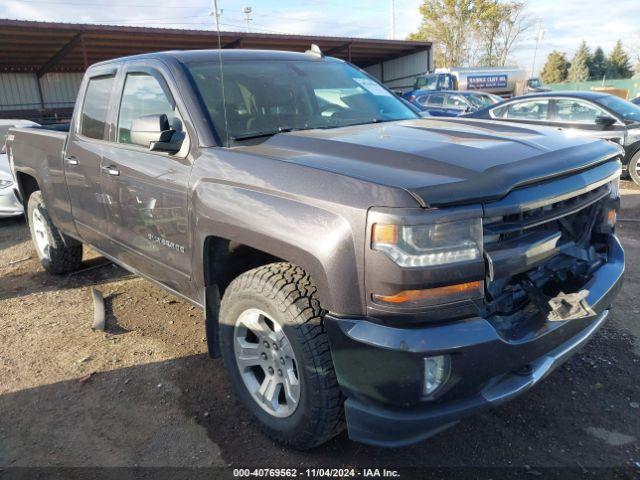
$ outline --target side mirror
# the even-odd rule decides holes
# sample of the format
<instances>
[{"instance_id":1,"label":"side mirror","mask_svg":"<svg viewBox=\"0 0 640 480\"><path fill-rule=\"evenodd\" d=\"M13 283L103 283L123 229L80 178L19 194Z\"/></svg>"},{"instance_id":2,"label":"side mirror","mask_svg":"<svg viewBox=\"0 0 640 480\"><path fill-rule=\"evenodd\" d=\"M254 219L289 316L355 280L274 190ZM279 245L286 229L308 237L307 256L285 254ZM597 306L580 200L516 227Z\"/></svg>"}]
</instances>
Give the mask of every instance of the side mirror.
<instances>
[{"instance_id":1,"label":"side mirror","mask_svg":"<svg viewBox=\"0 0 640 480\"><path fill-rule=\"evenodd\" d=\"M153 151L175 153L180 150L184 138L184 134L173 129L171 127L166 114L161 114L157 115L148 115L137 118L133 121L130 134L132 143L138 145L146 147Z\"/></svg>"},{"instance_id":2,"label":"side mirror","mask_svg":"<svg viewBox=\"0 0 640 480\"><path fill-rule=\"evenodd\" d=\"M616 120L612 117L605 115L600 115L595 118L595 124L603 128L607 128L610 127L616 123Z\"/></svg>"}]
</instances>

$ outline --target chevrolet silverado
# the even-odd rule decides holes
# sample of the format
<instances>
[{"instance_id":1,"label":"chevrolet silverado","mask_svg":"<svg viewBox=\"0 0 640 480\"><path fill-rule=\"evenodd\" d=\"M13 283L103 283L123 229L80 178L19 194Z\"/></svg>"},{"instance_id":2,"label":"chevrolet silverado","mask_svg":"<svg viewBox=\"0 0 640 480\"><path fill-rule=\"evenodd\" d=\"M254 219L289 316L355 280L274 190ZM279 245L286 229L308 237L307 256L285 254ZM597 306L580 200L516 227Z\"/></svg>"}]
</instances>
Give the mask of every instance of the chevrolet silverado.
<instances>
[{"instance_id":1,"label":"chevrolet silverado","mask_svg":"<svg viewBox=\"0 0 640 480\"><path fill-rule=\"evenodd\" d=\"M204 310L204 328L211 357L221 357L235 393L268 436L302 450L323 443L346 427L351 439L375 445L400 446L423 440L473 413L496 406L529 390L590 339L605 321L624 274L624 255L615 231L622 149L609 141L573 137L545 128L473 119L422 119L374 78L346 62L324 56L315 49L306 53L242 50L163 52L112 60L91 66L84 77L68 133L39 128L11 129L6 147L39 260L50 274L64 274L81 266L84 243L131 272L139 274Z\"/></svg>"}]
</instances>

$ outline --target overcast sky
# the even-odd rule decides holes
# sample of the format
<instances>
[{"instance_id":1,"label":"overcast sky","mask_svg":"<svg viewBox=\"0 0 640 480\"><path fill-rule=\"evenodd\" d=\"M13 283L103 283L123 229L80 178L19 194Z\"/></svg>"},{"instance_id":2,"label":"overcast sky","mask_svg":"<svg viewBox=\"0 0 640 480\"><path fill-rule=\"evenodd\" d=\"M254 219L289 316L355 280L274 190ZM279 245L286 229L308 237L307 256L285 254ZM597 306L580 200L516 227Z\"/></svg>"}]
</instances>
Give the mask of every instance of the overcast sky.
<instances>
[{"instance_id":1,"label":"overcast sky","mask_svg":"<svg viewBox=\"0 0 640 480\"><path fill-rule=\"evenodd\" d=\"M275 33L292 33L383 38L390 38L391 29L390 0L219 0L219 7L223 9L222 28L226 30L244 30L243 6L252 6L252 30ZM206 0L161 1L151 0L0 0L0 17L47 21L80 22L205 29L212 28L211 2ZM640 0L617 0L605 9L603 0L528 0L529 12L543 24L545 38L541 41L535 68L540 69L548 53L554 48L565 52L571 57L581 40L585 39L592 48L600 44L608 52L619 37L627 47L635 46L640 52ZM396 0L396 38L403 39L418 27L420 20L418 12L419 0ZM513 59L523 67L530 69L532 64L535 32L530 31L513 54Z\"/></svg>"}]
</instances>

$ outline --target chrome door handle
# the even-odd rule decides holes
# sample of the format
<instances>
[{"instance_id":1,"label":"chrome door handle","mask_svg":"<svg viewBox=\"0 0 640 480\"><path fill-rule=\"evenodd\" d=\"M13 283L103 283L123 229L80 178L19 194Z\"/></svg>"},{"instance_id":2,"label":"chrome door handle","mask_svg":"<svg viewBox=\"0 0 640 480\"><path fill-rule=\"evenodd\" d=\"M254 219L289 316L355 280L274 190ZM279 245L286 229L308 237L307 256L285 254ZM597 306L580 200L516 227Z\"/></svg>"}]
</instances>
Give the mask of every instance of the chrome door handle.
<instances>
[{"instance_id":1,"label":"chrome door handle","mask_svg":"<svg viewBox=\"0 0 640 480\"><path fill-rule=\"evenodd\" d=\"M120 171L114 166L112 165L108 165L110 166L103 166L102 168L103 172L107 173L109 175L114 176L118 176L120 175Z\"/></svg>"},{"instance_id":2,"label":"chrome door handle","mask_svg":"<svg viewBox=\"0 0 640 480\"><path fill-rule=\"evenodd\" d=\"M70 155L70 156L65 157L65 160L68 165L75 166L79 164L79 163L75 156Z\"/></svg>"}]
</instances>

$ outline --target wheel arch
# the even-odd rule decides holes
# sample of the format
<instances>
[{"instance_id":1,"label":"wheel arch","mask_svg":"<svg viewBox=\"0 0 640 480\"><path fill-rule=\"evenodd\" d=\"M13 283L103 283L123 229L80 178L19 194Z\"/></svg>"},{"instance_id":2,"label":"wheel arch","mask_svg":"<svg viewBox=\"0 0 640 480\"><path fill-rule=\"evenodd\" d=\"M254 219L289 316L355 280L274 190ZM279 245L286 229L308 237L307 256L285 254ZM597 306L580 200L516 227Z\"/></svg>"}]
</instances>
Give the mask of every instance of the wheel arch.
<instances>
[{"instance_id":1,"label":"wheel arch","mask_svg":"<svg viewBox=\"0 0 640 480\"><path fill-rule=\"evenodd\" d=\"M30 174L21 171L17 171L15 177L18 189L20 200L22 203L25 210L25 218L28 225L30 220L26 214L27 207L30 196L36 191L40 190L40 186L39 182L36 177Z\"/></svg>"},{"instance_id":2,"label":"wheel arch","mask_svg":"<svg viewBox=\"0 0 640 480\"><path fill-rule=\"evenodd\" d=\"M269 263L282 261L301 267L312 279L316 286L318 299L325 310L345 314L358 314L364 310L363 286L361 276L362 262L351 222L347 217L316 205L312 205L291 199L228 185L201 183L192 195L192 216L194 228L193 275L195 287L204 291L208 341L211 353L217 353L215 342L217 317L220 299L231 280L245 271ZM234 269L238 257L247 260L243 268ZM362 215L362 232L366 227L366 215Z\"/></svg>"}]
</instances>

